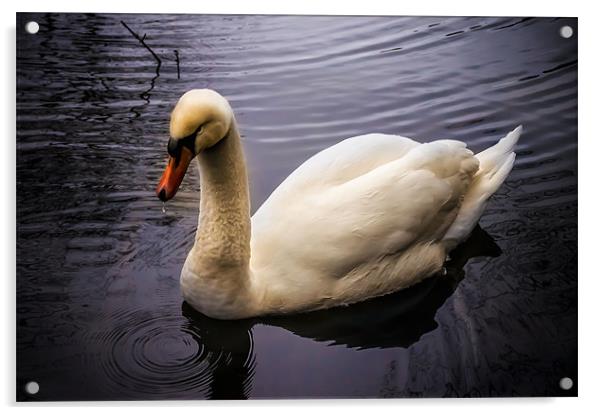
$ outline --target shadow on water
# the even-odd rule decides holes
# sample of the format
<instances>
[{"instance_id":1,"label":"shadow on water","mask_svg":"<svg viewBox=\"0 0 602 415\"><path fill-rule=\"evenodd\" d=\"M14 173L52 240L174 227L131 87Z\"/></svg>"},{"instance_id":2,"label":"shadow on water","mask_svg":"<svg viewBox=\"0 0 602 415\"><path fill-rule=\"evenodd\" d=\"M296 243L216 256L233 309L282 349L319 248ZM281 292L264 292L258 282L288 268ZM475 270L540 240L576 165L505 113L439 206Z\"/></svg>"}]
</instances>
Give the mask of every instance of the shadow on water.
<instances>
[{"instance_id":1,"label":"shadow on water","mask_svg":"<svg viewBox=\"0 0 602 415\"><path fill-rule=\"evenodd\" d=\"M182 312L187 319L184 329L195 335L194 339L199 343L199 349L206 350L211 362L211 380L208 385L207 398L212 399L248 399L251 387L255 363L253 351L253 340L251 331L247 321L222 321L211 319L197 312L184 302Z\"/></svg>"},{"instance_id":2,"label":"shadow on water","mask_svg":"<svg viewBox=\"0 0 602 415\"><path fill-rule=\"evenodd\" d=\"M255 366L253 347L252 328L257 324L281 327L299 336L330 344L362 349L376 348L409 347L427 333L437 328L435 317L438 310L453 293L465 276L464 267L469 259L482 256L497 257L502 252L490 235L477 226L468 240L453 251L446 265L447 275L430 278L406 290L350 306L283 317L271 317L234 321L224 321L212 319L198 312L186 303L182 304L182 314L187 320L186 331L195 333L199 348L216 357L212 366L212 380L209 387L209 399L248 399Z\"/></svg>"}]
</instances>

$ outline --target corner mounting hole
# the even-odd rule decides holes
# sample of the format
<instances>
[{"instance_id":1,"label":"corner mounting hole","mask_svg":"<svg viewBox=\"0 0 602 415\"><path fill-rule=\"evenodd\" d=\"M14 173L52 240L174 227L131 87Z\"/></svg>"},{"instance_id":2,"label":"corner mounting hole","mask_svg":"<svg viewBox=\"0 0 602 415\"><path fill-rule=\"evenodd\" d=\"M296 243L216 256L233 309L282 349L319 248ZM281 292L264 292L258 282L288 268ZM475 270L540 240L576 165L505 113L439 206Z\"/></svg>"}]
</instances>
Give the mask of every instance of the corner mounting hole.
<instances>
[{"instance_id":1,"label":"corner mounting hole","mask_svg":"<svg viewBox=\"0 0 602 415\"><path fill-rule=\"evenodd\" d=\"M573 34L573 30L571 26L564 26L560 28L560 33L561 37L566 38L566 39L571 38Z\"/></svg>"},{"instance_id":2,"label":"corner mounting hole","mask_svg":"<svg viewBox=\"0 0 602 415\"><path fill-rule=\"evenodd\" d=\"M26 23L25 28L26 32L30 34L35 34L39 31L39 27L40 28L38 23L34 21L29 21L31 22Z\"/></svg>"},{"instance_id":3,"label":"corner mounting hole","mask_svg":"<svg viewBox=\"0 0 602 415\"><path fill-rule=\"evenodd\" d=\"M565 377L561 379L559 383L560 388L564 390L570 390L573 386L573 381L572 379L568 377Z\"/></svg>"},{"instance_id":4,"label":"corner mounting hole","mask_svg":"<svg viewBox=\"0 0 602 415\"><path fill-rule=\"evenodd\" d=\"M29 381L25 386L25 390L28 394L33 395L37 394L38 393L40 388L38 383L34 381Z\"/></svg>"}]
</instances>

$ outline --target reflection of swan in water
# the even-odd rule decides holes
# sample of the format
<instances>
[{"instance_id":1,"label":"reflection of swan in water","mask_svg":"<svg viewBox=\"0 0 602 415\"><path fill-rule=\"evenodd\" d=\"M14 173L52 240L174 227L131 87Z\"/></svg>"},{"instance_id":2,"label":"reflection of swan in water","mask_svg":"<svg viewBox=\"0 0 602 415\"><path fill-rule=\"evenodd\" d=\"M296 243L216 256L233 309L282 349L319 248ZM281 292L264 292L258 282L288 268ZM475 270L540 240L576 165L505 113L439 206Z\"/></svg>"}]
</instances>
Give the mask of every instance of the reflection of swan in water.
<instances>
[{"instance_id":1,"label":"reflection of swan in water","mask_svg":"<svg viewBox=\"0 0 602 415\"><path fill-rule=\"evenodd\" d=\"M464 277L464 266L470 258L481 256L498 256L501 251L490 236L478 226L468 240L453 251L446 265L447 275L443 277L430 278L412 287L390 295L349 306L290 316L251 319L235 321L217 320L204 316L185 303L182 308L183 314L188 320L190 330L197 334L196 340L217 358L213 362L213 378L210 388L210 399L243 399L247 397L251 385L255 362L251 329L257 323L281 327L303 337L353 348L373 348L408 347L418 341L420 337L436 328L435 313L452 294Z\"/></svg>"},{"instance_id":2,"label":"reflection of swan in water","mask_svg":"<svg viewBox=\"0 0 602 415\"><path fill-rule=\"evenodd\" d=\"M188 321L184 328L195 335L195 339L199 344L199 348L208 351L205 359L209 361L212 378L209 384L209 392L207 398L212 399L246 399L249 395L255 363L255 357L253 351L253 340L249 322L244 320L234 321L222 321L209 318L197 312L184 302L181 311Z\"/></svg>"}]
</instances>

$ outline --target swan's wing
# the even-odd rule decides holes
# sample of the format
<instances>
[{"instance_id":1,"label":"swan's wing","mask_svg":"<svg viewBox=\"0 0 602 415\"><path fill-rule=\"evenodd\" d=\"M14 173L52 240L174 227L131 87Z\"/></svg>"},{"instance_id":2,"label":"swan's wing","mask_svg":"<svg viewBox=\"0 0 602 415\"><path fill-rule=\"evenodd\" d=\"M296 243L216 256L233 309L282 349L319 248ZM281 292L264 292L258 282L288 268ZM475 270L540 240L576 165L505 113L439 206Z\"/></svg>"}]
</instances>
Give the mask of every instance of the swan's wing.
<instances>
[{"instance_id":1,"label":"swan's wing","mask_svg":"<svg viewBox=\"0 0 602 415\"><path fill-rule=\"evenodd\" d=\"M401 251L420 241L434 241L441 237L453 221L472 177L478 168L478 161L462 142L445 140L421 145L417 144L399 158L390 161L342 183L322 187L313 192L290 188L285 193L277 194L276 203L266 202L253 218L253 238L254 265L261 267L268 260L271 268L283 265L283 274L296 266L301 270L313 267L319 275L340 276L357 265L387 254Z\"/></svg>"},{"instance_id":2,"label":"swan's wing","mask_svg":"<svg viewBox=\"0 0 602 415\"><path fill-rule=\"evenodd\" d=\"M292 200L298 201L309 195L324 191L365 174L386 163L399 159L420 144L408 138L394 135L373 133L349 138L323 150L307 160L296 169L276 188L254 215L254 220L273 215L267 211L271 212L289 209Z\"/></svg>"},{"instance_id":3,"label":"swan's wing","mask_svg":"<svg viewBox=\"0 0 602 415\"><path fill-rule=\"evenodd\" d=\"M364 261L368 258L400 251L417 242L427 242L439 240L454 220L463 198L479 165L478 161L463 143L455 141L439 141L418 146L400 159L391 162L331 190L330 200L318 199L318 203L339 204L337 220L332 222L330 240L345 245L344 250L357 251ZM353 238L348 237L349 233L354 234Z\"/></svg>"},{"instance_id":4,"label":"swan's wing","mask_svg":"<svg viewBox=\"0 0 602 415\"><path fill-rule=\"evenodd\" d=\"M421 144L408 138L394 135L382 134L367 134L349 138L323 150L307 160L288 176L274 193L290 188L326 186L331 186L343 183L368 172L379 166L402 157L412 149Z\"/></svg>"}]
</instances>

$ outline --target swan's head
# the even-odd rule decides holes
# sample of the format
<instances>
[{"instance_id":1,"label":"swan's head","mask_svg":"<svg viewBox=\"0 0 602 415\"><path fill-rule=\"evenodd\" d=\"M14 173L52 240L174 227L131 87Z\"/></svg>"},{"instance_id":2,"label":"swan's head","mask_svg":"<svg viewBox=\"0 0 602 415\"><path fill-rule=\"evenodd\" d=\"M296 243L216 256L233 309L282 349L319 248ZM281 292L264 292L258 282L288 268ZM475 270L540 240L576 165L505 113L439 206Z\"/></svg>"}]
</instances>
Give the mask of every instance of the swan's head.
<instances>
[{"instance_id":1,"label":"swan's head","mask_svg":"<svg viewBox=\"0 0 602 415\"><path fill-rule=\"evenodd\" d=\"M228 134L233 120L232 111L226 99L216 92L208 89L200 89L186 92L179 100L171 114L170 127L170 136L167 148L169 156L168 164L162 176L156 189L157 196L163 201L171 199L176 193L192 159L205 150L215 145Z\"/></svg>"}]
</instances>

